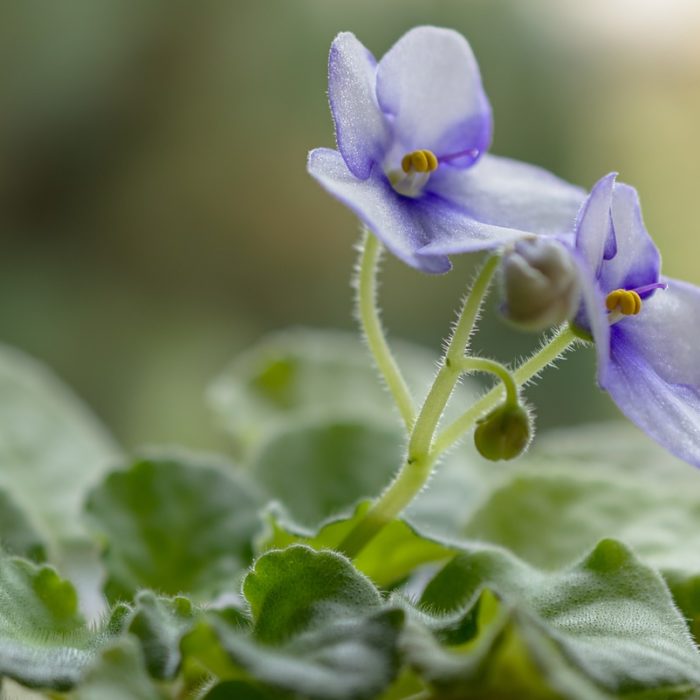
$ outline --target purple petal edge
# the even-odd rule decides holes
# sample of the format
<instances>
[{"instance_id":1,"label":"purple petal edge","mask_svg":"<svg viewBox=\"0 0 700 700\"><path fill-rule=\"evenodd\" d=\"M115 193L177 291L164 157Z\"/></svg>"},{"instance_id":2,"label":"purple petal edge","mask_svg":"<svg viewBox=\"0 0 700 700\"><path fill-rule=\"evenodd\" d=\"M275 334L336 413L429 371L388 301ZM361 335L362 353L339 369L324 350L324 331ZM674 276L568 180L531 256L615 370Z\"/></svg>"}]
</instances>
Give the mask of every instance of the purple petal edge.
<instances>
[{"instance_id":1,"label":"purple petal edge","mask_svg":"<svg viewBox=\"0 0 700 700\"><path fill-rule=\"evenodd\" d=\"M372 172L366 180L359 180L350 172L340 153L331 149L318 148L309 153L307 165L308 172L331 194L353 211L360 219L382 242L390 252L412 267L429 274L441 274L451 270L451 263L446 256L421 254L420 250L426 239L426 214L417 202L397 194L388 183L383 173Z\"/></svg>"}]
</instances>

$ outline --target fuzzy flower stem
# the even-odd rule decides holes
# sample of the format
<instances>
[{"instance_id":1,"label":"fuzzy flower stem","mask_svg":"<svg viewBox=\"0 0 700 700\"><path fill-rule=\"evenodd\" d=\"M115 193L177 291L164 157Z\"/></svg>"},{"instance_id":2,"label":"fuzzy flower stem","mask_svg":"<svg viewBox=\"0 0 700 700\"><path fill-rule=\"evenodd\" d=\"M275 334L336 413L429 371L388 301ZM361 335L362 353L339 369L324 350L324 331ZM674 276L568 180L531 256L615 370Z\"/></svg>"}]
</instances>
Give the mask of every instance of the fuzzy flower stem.
<instances>
[{"instance_id":1,"label":"fuzzy flower stem","mask_svg":"<svg viewBox=\"0 0 700 700\"><path fill-rule=\"evenodd\" d=\"M441 454L462 438L465 433L471 430L479 417L497 406L503 399L503 388L499 385L487 393L460 417L449 426L434 440L430 436L431 447L417 454L409 452L409 458L385 492L340 544L339 549L351 558L355 557L373 537L377 535L383 527L396 518L418 493L428 480L434 464ZM568 325L561 329L536 353L510 374L505 367L499 366L511 381L505 382L506 396L515 394L517 401L517 387L527 383L574 345L580 338ZM450 361L458 377L469 363L469 370L484 371L486 366L478 367L470 363L481 358L462 358L457 362ZM425 403L442 395L446 404L450 392L444 384L440 393L430 391ZM442 368L449 366L447 362L455 339L461 329L459 321ZM426 413L425 404L416 424L417 430L423 415L433 415L431 411ZM460 335L466 343L470 334ZM433 388L438 384L441 374L437 375ZM475 291L483 273L474 285ZM490 366L489 371L496 369Z\"/></svg>"},{"instance_id":2,"label":"fuzzy flower stem","mask_svg":"<svg viewBox=\"0 0 700 700\"><path fill-rule=\"evenodd\" d=\"M395 359L388 345L382 326L377 305L377 270L382 248L378 239L366 229L360 248L360 254L355 285L357 292L357 311L368 346L378 369L394 399L407 430L411 431L415 418L415 411L413 399Z\"/></svg>"},{"instance_id":3,"label":"fuzzy flower stem","mask_svg":"<svg viewBox=\"0 0 700 700\"><path fill-rule=\"evenodd\" d=\"M518 385L512 373L502 364L496 361L485 358L473 357L466 357L460 362L462 373L479 372L493 374L501 380L506 393L505 401L508 406L518 406Z\"/></svg>"},{"instance_id":4,"label":"fuzzy flower stem","mask_svg":"<svg viewBox=\"0 0 700 700\"><path fill-rule=\"evenodd\" d=\"M418 415L410 435L407 460L384 493L340 544L339 549L352 558L388 523L397 517L422 489L429 477L438 454L431 448L434 435L446 405L463 371L462 364L469 340L478 316L480 308L498 264L499 256L492 256L486 262L477 276L470 293L466 298L452 334L439 371Z\"/></svg>"},{"instance_id":5,"label":"fuzzy flower stem","mask_svg":"<svg viewBox=\"0 0 700 700\"><path fill-rule=\"evenodd\" d=\"M579 338L569 326L565 326L547 343L537 352L513 371L512 376L517 386L521 386L529 381L573 346ZM503 390L500 385L495 387L488 392L463 414L439 434L435 441L433 449L435 457L451 447L462 438L464 434L470 430L479 417L497 406L502 399Z\"/></svg>"},{"instance_id":6,"label":"fuzzy flower stem","mask_svg":"<svg viewBox=\"0 0 700 700\"><path fill-rule=\"evenodd\" d=\"M488 259L478 274L470 292L465 299L439 370L421 409L410 438L408 450L408 461L421 459L430 449L433 437L441 416L462 372L461 365L482 304L499 260L499 256L494 255Z\"/></svg>"}]
</instances>

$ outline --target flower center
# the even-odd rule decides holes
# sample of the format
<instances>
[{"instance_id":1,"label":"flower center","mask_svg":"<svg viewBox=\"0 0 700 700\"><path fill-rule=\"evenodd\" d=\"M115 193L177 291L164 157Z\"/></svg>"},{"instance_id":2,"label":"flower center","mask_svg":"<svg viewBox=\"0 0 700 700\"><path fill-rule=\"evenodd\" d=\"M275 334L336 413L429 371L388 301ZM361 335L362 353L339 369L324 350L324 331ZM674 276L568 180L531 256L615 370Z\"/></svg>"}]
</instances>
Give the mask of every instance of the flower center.
<instances>
[{"instance_id":1,"label":"flower center","mask_svg":"<svg viewBox=\"0 0 700 700\"><path fill-rule=\"evenodd\" d=\"M386 169L386 175L395 191L402 195L412 198L416 198L420 196L432 173L443 163L459 164L460 168L470 167L478 158L480 154L479 149L471 149L437 156L433 151L426 149L419 149L408 153L403 156L400 169L391 167Z\"/></svg>"},{"instance_id":2,"label":"flower center","mask_svg":"<svg viewBox=\"0 0 700 700\"><path fill-rule=\"evenodd\" d=\"M608 318L611 325L615 323L625 316L638 315L642 308L642 300L640 294L654 291L657 289L666 289L667 285L662 282L658 282L634 289L618 289L611 292L607 295L605 303L609 313Z\"/></svg>"},{"instance_id":3,"label":"flower center","mask_svg":"<svg viewBox=\"0 0 700 700\"><path fill-rule=\"evenodd\" d=\"M400 194L414 199L420 195L432 172L436 170L439 164L438 159L432 151L425 149L421 149L406 154L401 160L401 170L393 170L387 173L388 179L395 190Z\"/></svg>"},{"instance_id":4,"label":"flower center","mask_svg":"<svg viewBox=\"0 0 700 700\"><path fill-rule=\"evenodd\" d=\"M425 149L420 149L407 154L403 158L401 164L402 169L407 175L414 171L418 173L422 173L431 172L437 169L438 165L438 159L432 151Z\"/></svg>"},{"instance_id":5,"label":"flower center","mask_svg":"<svg viewBox=\"0 0 700 700\"><path fill-rule=\"evenodd\" d=\"M617 312L625 316L638 314L641 310L642 305L642 301L639 295L635 290L618 289L608 294L606 301L606 309L613 314Z\"/></svg>"}]
</instances>

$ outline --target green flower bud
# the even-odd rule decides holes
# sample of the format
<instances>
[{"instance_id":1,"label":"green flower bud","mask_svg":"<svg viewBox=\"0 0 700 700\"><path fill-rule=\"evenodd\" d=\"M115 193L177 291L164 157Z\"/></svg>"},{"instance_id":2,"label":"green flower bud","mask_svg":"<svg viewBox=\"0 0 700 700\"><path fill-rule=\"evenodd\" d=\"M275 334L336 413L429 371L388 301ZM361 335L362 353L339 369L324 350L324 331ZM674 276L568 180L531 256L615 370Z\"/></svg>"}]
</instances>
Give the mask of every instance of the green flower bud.
<instances>
[{"instance_id":1,"label":"green flower bud","mask_svg":"<svg viewBox=\"0 0 700 700\"><path fill-rule=\"evenodd\" d=\"M530 417L526 409L519 405L512 405L504 404L479 420L474 433L474 440L476 448L483 457L491 461L508 460L514 459L524 452L530 441L532 433L532 426Z\"/></svg>"},{"instance_id":2,"label":"green flower bud","mask_svg":"<svg viewBox=\"0 0 700 700\"><path fill-rule=\"evenodd\" d=\"M570 319L576 314L580 301L580 282L577 267L571 254L559 240L540 238L518 241L513 248L504 254L501 266L501 273L504 301L503 312L507 319L525 330L540 331Z\"/></svg>"}]
</instances>

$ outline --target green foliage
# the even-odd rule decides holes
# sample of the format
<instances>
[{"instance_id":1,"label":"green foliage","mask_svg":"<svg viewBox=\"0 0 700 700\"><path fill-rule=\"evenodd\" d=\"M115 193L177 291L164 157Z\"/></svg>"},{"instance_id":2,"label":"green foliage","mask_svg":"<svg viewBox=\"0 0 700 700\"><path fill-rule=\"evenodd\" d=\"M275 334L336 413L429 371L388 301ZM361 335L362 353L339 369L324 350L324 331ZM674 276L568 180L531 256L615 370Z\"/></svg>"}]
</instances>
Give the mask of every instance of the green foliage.
<instances>
[{"instance_id":1,"label":"green foliage","mask_svg":"<svg viewBox=\"0 0 700 700\"><path fill-rule=\"evenodd\" d=\"M201 700L244 700L273 700L277 695L273 693L259 688L250 683L243 681L225 681L214 686Z\"/></svg>"},{"instance_id":2,"label":"green foliage","mask_svg":"<svg viewBox=\"0 0 700 700\"><path fill-rule=\"evenodd\" d=\"M385 608L379 591L343 557L330 551L318 552L304 546L296 545L283 550L270 552L260 557L245 580L243 589L251 606L253 621L251 633L247 634L215 618L210 622L220 645L210 646L206 654L186 643L185 648L196 654L201 662L216 667L221 649L229 657L232 666L222 675L238 676L241 669L268 686L318 700L373 698L394 678L398 664L397 639L405 616L399 608Z\"/></svg>"},{"instance_id":3,"label":"green foliage","mask_svg":"<svg viewBox=\"0 0 700 700\"><path fill-rule=\"evenodd\" d=\"M175 677L180 668L181 658L179 646L181 638L192 626L195 616L195 611L190 600L182 595L170 599L157 597L152 591L145 590L136 595L134 614L129 620L128 631L140 640L148 671L152 677L164 680L169 680Z\"/></svg>"},{"instance_id":4,"label":"green foliage","mask_svg":"<svg viewBox=\"0 0 700 700\"><path fill-rule=\"evenodd\" d=\"M208 460L183 457L157 457L139 460L126 470L113 472L89 496L86 507L93 528L105 544L104 561L108 574L105 592L110 600L130 599L139 588L147 587L167 595L190 593L201 599L235 586L241 571L251 560L250 541L258 526L257 511L259 504L257 492L242 474Z\"/></svg>"},{"instance_id":5,"label":"green foliage","mask_svg":"<svg viewBox=\"0 0 700 700\"><path fill-rule=\"evenodd\" d=\"M400 431L387 427L374 427L364 422L319 421L313 425L300 427L279 433L266 442L252 461L251 470L255 478L263 485L270 496L283 502L295 520L310 527L351 506L360 499L370 497L381 490L391 477L402 457L402 437Z\"/></svg>"},{"instance_id":6,"label":"green foliage","mask_svg":"<svg viewBox=\"0 0 700 700\"><path fill-rule=\"evenodd\" d=\"M439 541L418 534L411 525L404 521L396 520L385 527L357 556L354 561L355 567L378 585L389 586L397 583L405 578L418 566L453 556L454 552L449 546ZM343 539L362 518L370 506L370 501L359 504L350 517L327 520L316 532L304 530L278 512L271 511L267 513L268 531L258 541L259 550L287 547L292 544L302 543L317 549L336 549Z\"/></svg>"},{"instance_id":7,"label":"green foliage","mask_svg":"<svg viewBox=\"0 0 700 700\"><path fill-rule=\"evenodd\" d=\"M9 553L24 556L31 560L42 561L46 559L46 547L44 539L30 522L25 514L15 503L7 492L0 490L0 546Z\"/></svg>"},{"instance_id":8,"label":"green foliage","mask_svg":"<svg viewBox=\"0 0 700 700\"><path fill-rule=\"evenodd\" d=\"M471 513L460 533L468 537L500 544L531 563L544 568L558 568L576 559L603 537L614 536L629 544L642 559L660 570L678 593L678 602L689 617L696 618L700 613L700 600L692 594L694 581L700 574L700 504L695 496L700 490L700 472L671 456L626 425L600 426L561 432L539 440L529 455L505 474L478 508ZM557 523L556 537L551 532L552 523Z\"/></svg>"},{"instance_id":9,"label":"green foliage","mask_svg":"<svg viewBox=\"0 0 700 700\"><path fill-rule=\"evenodd\" d=\"M117 457L117 450L105 431L73 394L39 364L10 348L0 347L0 490L0 521L3 545L18 553L36 557L42 550L42 542L55 546L84 536L80 513L85 492L103 475L106 469Z\"/></svg>"},{"instance_id":10,"label":"green foliage","mask_svg":"<svg viewBox=\"0 0 700 700\"><path fill-rule=\"evenodd\" d=\"M278 645L303 632L309 627L326 625L379 606L381 601L379 593L369 581L360 576L346 560L328 551L318 553L308 547L294 546L282 551L273 551L259 558L254 567L244 580L243 591L251 607L254 625L253 629L256 639L263 644Z\"/></svg>"},{"instance_id":11,"label":"green foliage","mask_svg":"<svg viewBox=\"0 0 700 700\"><path fill-rule=\"evenodd\" d=\"M99 657L86 672L81 684L74 696L75 700L141 700L166 700L173 697L157 688L147 675L140 648L133 638L125 637L104 648Z\"/></svg>"},{"instance_id":12,"label":"green foliage","mask_svg":"<svg viewBox=\"0 0 700 700\"><path fill-rule=\"evenodd\" d=\"M47 565L38 566L23 559L2 555L0 559L0 675L9 677L33 687L46 687L60 689L70 688L80 679L82 671L91 661L100 645L114 631L112 625L98 630L88 627L79 611L76 591L72 584L59 576L53 568Z\"/></svg>"},{"instance_id":13,"label":"green foliage","mask_svg":"<svg viewBox=\"0 0 700 700\"><path fill-rule=\"evenodd\" d=\"M700 655L691 640L686 626L660 576L642 563L622 544L610 539L602 541L579 562L556 572L544 572L531 567L503 550L478 546L454 558L429 584L421 596L420 605L430 610L453 614L471 606L481 590L490 588L508 608L510 619L523 628L532 627L554 647L553 663L559 664L558 654L566 659L573 678L573 671L616 696L631 695L652 688L663 697L683 697L691 688L700 686ZM554 678L554 667L545 669ZM584 693L573 697L587 697Z\"/></svg>"},{"instance_id":14,"label":"green foliage","mask_svg":"<svg viewBox=\"0 0 700 700\"><path fill-rule=\"evenodd\" d=\"M700 631L700 511L697 504L700 474L652 446L631 429L598 426L541 438L524 458L503 467L481 459L462 446L441 464L428 488L400 519L388 523L351 562L337 548L367 512L374 495L387 483L404 453L393 413L356 403L352 389L364 392L373 372L357 359L356 371L341 352L333 365L328 357L345 345L337 338L297 333L276 338L277 359L293 355L283 343L298 342L297 355L314 346L299 370L304 391L293 389L297 370L273 365L237 398L238 429L249 421L260 429L247 437L245 470L213 458L169 452L135 459L128 467L104 474L105 463L94 463L73 486L85 501L85 528L63 486L43 491L25 508L30 473L53 469L59 458L40 445L13 486L18 456L0 480L0 539L8 551L61 564L54 552L70 553L67 540L84 542L88 532L100 546L105 576L90 563L70 568L75 586L53 568L6 554L0 555L0 676L42 696L60 691L77 700L134 698L140 700L371 700L442 699L547 700L667 700L700 697L700 657L691 635ZM54 400L63 435L53 434L50 419L29 419L46 408L44 394L28 394L19 400L25 419L66 460L83 448L68 422L75 421L77 435L89 435L96 423L61 390ZM86 623L80 603L98 594L90 585L102 577L110 609ZM41 508L48 514L65 512L66 524L53 531ZM388 406L385 394L375 388L374 406ZM40 386L56 386L42 371ZM259 392L270 394L263 411ZM314 390L322 408L314 415Z\"/></svg>"},{"instance_id":15,"label":"green foliage","mask_svg":"<svg viewBox=\"0 0 700 700\"><path fill-rule=\"evenodd\" d=\"M354 334L303 329L294 329L269 335L236 359L209 389L210 402L218 418L242 452L248 452L278 430L299 422L319 420L358 421L371 426L399 426L398 415L388 393L379 381L366 349ZM420 397L426 392L435 372L433 356L418 347L399 344L396 350L410 385ZM470 392L462 387L459 393L463 398Z\"/></svg>"}]
</instances>

